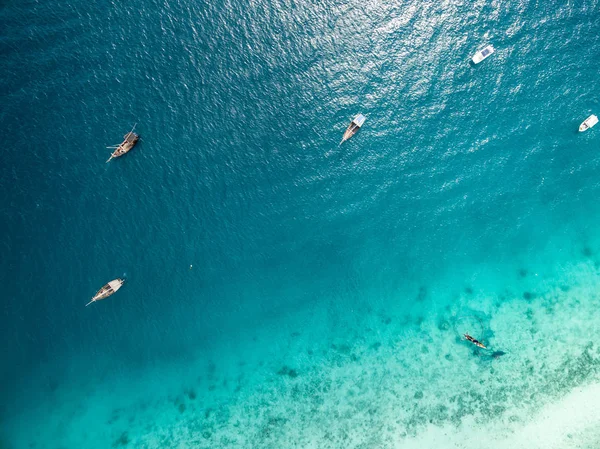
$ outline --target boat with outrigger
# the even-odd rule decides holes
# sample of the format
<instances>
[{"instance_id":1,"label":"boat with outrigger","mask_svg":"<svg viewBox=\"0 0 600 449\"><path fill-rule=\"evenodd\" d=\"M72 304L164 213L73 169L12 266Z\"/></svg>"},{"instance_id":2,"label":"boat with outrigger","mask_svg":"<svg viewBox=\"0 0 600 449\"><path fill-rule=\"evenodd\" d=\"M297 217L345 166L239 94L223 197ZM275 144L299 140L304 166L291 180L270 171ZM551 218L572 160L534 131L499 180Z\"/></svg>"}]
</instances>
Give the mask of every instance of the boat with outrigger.
<instances>
[{"instance_id":1,"label":"boat with outrigger","mask_svg":"<svg viewBox=\"0 0 600 449\"><path fill-rule=\"evenodd\" d=\"M124 284L125 280L120 278L111 281L104 285L94 296L88 304L86 304L86 307L94 302L105 299L113 294L120 289L123 284Z\"/></svg>"},{"instance_id":2,"label":"boat with outrigger","mask_svg":"<svg viewBox=\"0 0 600 449\"><path fill-rule=\"evenodd\" d=\"M358 114L351 122L346 130L340 143L340 146L344 142L352 137L358 131L365 121L366 117L362 114Z\"/></svg>"},{"instance_id":3,"label":"boat with outrigger","mask_svg":"<svg viewBox=\"0 0 600 449\"><path fill-rule=\"evenodd\" d=\"M122 144L106 147L114 150L109 159L106 161L107 163L114 158L122 156L128 152L136 145L140 138L140 136L134 132L136 124L130 132L124 135L124 139Z\"/></svg>"},{"instance_id":4,"label":"boat with outrigger","mask_svg":"<svg viewBox=\"0 0 600 449\"><path fill-rule=\"evenodd\" d=\"M585 120L583 121L579 127L579 132L583 132L596 125L599 121L597 116L593 114L592 114Z\"/></svg>"}]
</instances>

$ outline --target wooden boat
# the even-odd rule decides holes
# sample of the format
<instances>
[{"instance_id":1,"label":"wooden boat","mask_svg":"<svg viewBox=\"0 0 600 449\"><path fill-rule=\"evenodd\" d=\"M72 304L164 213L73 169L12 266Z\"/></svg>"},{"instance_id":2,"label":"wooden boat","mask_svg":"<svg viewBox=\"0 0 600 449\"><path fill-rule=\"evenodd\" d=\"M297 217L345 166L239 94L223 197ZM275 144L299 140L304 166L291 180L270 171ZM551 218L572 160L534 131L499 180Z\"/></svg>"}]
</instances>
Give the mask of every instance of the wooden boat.
<instances>
[{"instance_id":1,"label":"wooden boat","mask_svg":"<svg viewBox=\"0 0 600 449\"><path fill-rule=\"evenodd\" d=\"M124 140L121 144L108 147L107 148L114 150L110 158L105 162L109 162L113 158L119 157L125 154L131 150L137 143L140 137L138 134L134 133L135 124L131 131L124 136Z\"/></svg>"},{"instance_id":2,"label":"wooden boat","mask_svg":"<svg viewBox=\"0 0 600 449\"><path fill-rule=\"evenodd\" d=\"M360 128L362 126L366 119L366 117L361 114L358 114L352 121L351 123L346 130L340 143L340 144L351 138Z\"/></svg>"},{"instance_id":3,"label":"wooden boat","mask_svg":"<svg viewBox=\"0 0 600 449\"><path fill-rule=\"evenodd\" d=\"M583 122L581 124L579 128L579 132L583 132L592 127L598 123L598 118L597 116L592 114Z\"/></svg>"},{"instance_id":4,"label":"wooden boat","mask_svg":"<svg viewBox=\"0 0 600 449\"><path fill-rule=\"evenodd\" d=\"M464 338L472 343L477 346L483 349L487 349L487 348L483 343L471 336L467 333L466 332L463 336L463 338Z\"/></svg>"},{"instance_id":5,"label":"wooden boat","mask_svg":"<svg viewBox=\"0 0 600 449\"><path fill-rule=\"evenodd\" d=\"M109 282L100 289L94 296L88 304L86 304L86 307L92 303L106 298L110 296L116 292L122 286L125 281L122 279L118 278Z\"/></svg>"}]
</instances>

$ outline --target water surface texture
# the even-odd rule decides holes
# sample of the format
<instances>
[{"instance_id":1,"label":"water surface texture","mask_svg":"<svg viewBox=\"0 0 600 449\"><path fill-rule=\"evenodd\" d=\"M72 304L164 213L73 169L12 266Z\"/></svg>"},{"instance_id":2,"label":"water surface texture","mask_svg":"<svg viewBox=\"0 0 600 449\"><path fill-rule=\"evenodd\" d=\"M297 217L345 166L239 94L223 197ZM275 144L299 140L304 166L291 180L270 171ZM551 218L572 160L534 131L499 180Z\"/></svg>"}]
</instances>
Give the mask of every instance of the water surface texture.
<instances>
[{"instance_id":1,"label":"water surface texture","mask_svg":"<svg viewBox=\"0 0 600 449\"><path fill-rule=\"evenodd\" d=\"M46 2L6 0L0 12L1 121L0 184L1 311L0 320L0 448L357 448L468 447L486 442L489 448L591 448L600 446L600 351L599 338L600 210L600 127L578 134L578 125L592 113L600 114L597 79L600 59L600 5L597 0L567 2L511 1L221 1ZM129 154L105 164L110 150L135 123L142 140ZM108 300L83 307L105 282L124 275L125 286ZM358 112L368 119L352 140L338 145L345 128ZM497 52L476 67L469 61L474 52L490 42ZM466 331L485 342L491 351L476 350L459 338Z\"/></svg>"}]
</instances>

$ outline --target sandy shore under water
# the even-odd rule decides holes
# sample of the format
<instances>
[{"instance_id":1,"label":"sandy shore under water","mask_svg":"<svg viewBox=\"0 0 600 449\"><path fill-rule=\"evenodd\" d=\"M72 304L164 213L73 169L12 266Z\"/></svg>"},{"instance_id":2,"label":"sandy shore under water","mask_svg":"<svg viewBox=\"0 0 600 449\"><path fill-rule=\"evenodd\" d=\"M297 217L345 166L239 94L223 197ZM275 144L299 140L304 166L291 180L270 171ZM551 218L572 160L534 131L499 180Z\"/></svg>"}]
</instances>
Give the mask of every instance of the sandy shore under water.
<instances>
[{"instance_id":1,"label":"sandy shore under water","mask_svg":"<svg viewBox=\"0 0 600 449\"><path fill-rule=\"evenodd\" d=\"M342 302L332 301L327 308L320 304L265 326L250 335L234 335L220 347L192 358L95 381L75 374L50 392L35 393L35 404L14 417L13 433L6 438L12 449L48 447L43 442L52 441L57 448L241 448L374 448L405 449L431 447L443 448L596 448L600 443L600 349L597 341L600 279L598 265L590 260L563 267L557 276L547 277L542 273L521 271L512 284L497 291L477 287L476 281L449 293L445 283L417 292L408 309L405 304L373 303L349 311ZM506 354L496 359L459 339L461 332L477 333L493 350L503 350ZM32 431L29 422L39 423Z\"/></svg>"},{"instance_id":2,"label":"sandy shore under water","mask_svg":"<svg viewBox=\"0 0 600 449\"><path fill-rule=\"evenodd\" d=\"M399 447L407 449L420 448L466 448L479 447L484 442L486 447L501 449L550 449L583 448L590 449L597 448L600 441L600 382L575 389L560 400L546 405L536 413L532 420L523 426L512 428L497 424L482 427L472 419L464 421L459 428L448 426L441 427L430 425L427 430L416 437L405 441Z\"/></svg>"}]
</instances>

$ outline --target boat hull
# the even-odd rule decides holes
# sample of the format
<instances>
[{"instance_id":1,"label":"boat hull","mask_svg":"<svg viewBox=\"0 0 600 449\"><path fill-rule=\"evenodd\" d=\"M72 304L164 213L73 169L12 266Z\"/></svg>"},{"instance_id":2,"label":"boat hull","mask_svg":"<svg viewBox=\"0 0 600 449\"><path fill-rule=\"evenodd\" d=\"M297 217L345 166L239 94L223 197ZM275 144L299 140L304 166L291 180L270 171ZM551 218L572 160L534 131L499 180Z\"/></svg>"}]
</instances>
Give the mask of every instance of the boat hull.
<instances>
[{"instance_id":1,"label":"boat hull","mask_svg":"<svg viewBox=\"0 0 600 449\"><path fill-rule=\"evenodd\" d=\"M583 132L591 128L597 124L598 120L597 116L593 115L589 116L584 122L583 121L579 127L579 132Z\"/></svg>"},{"instance_id":2,"label":"boat hull","mask_svg":"<svg viewBox=\"0 0 600 449\"><path fill-rule=\"evenodd\" d=\"M356 133L359 128L355 127L352 126L354 125L350 125L348 129L344 133L342 141L345 141L349 139Z\"/></svg>"},{"instance_id":3,"label":"boat hull","mask_svg":"<svg viewBox=\"0 0 600 449\"><path fill-rule=\"evenodd\" d=\"M139 135L132 133L134 135L130 137L130 140L128 140L130 134L124 135L125 139L123 143L112 153L112 158L120 157L127 153L136 145L139 140Z\"/></svg>"},{"instance_id":4,"label":"boat hull","mask_svg":"<svg viewBox=\"0 0 600 449\"><path fill-rule=\"evenodd\" d=\"M94 296L88 304L89 305L90 303L104 299L110 296L120 289L124 282L123 279L118 278L111 281L104 285Z\"/></svg>"},{"instance_id":5,"label":"boat hull","mask_svg":"<svg viewBox=\"0 0 600 449\"><path fill-rule=\"evenodd\" d=\"M360 128L363 124L366 119L366 117L361 114L358 114L352 121L346 130L343 136L341 143L342 143L351 138Z\"/></svg>"},{"instance_id":6,"label":"boat hull","mask_svg":"<svg viewBox=\"0 0 600 449\"><path fill-rule=\"evenodd\" d=\"M486 59L494 53L494 48L490 45L479 51L475 53L476 54L472 57L472 61L474 64L478 64L481 62Z\"/></svg>"}]
</instances>

